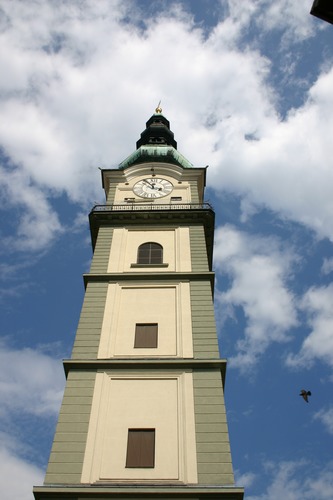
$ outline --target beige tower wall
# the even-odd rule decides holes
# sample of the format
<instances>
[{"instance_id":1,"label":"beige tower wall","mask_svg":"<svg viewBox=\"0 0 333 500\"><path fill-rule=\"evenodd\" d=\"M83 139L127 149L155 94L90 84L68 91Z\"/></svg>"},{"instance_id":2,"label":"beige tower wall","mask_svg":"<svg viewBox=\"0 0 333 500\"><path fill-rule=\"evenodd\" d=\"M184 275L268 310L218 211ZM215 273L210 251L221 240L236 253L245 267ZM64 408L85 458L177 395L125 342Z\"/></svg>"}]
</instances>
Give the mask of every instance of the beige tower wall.
<instances>
[{"instance_id":1,"label":"beige tower wall","mask_svg":"<svg viewBox=\"0 0 333 500\"><path fill-rule=\"evenodd\" d=\"M86 292L68 371L67 383L45 480L45 485L80 485L84 488L91 484L102 485L128 484L136 492L135 485L152 484L202 486L202 493L209 487L216 498L216 487L234 484L228 432L212 293L213 280L208 245L212 229L189 209L170 219L168 213L144 217L127 213L105 217L96 229L94 253L90 273L85 276ZM142 428L156 429L155 467L147 469L126 468L126 448L128 428ZM182 197L182 201L194 204L203 202L203 173L171 166L170 180L174 186L173 195ZM131 195L134 183L149 175L150 168L138 165L121 172L110 172L110 181L106 186L108 203L125 203L124 198ZM163 266L137 266L137 248L144 242L156 242L163 246ZM158 323L158 348L134 348L135 323ZM171 195L157 202L171 203ZM229 498L241 498L241 493L233 494ZM177 496L170 490L170 499ZM148 171L138 175L141 168Z\"/></svg>"},{"instance_id":2,"label":"beige tower wall","mask_svg":"<svg viewBox=\"0 0 333 500\"><path fill-rule=\"evenodd\" d=\"M130 228L125 227L113 229L113 243L109 252L109 258L107 270L108 273L125 272L142 272L143 267L136 267L137 261L137 254L139 246L147 242L152 242L160 244L163 248L163 261L164 267L149 265L149 272L171 272L169 271L186 272L191 272L191 262L189 236L189 227L181 227L167 228L160 226L155 226L150 229L142 226L138 226Z\"/></svg>"},{"instance_id":3,"label":"beige tower wall","mask_svg":"<svg viewBox=\"0 0 333 500\"><path fill-rule=\"evenodd\" d=\"M192 373L177 372L133 372L114 372L97 374L90 424L81 482L88 483L99 481L162 481L173 482L184 481L193 483L197 482L195 450L194 410ZM128 428L155 428L156 435L155 468L126 468L126 449Z\"/></svg>"},{"instance_id":4,"label":"beige tower wall","mask_svg":"<svg viewBox=\"0 0 333 500\"><path fill-rule=\"evenodd\" d=\"M141 279L140 284L132 283L109 283L102 326L100 334L100 341L98 353L98 358L124 357L128 356L135 357L149 356L154 357L179 357L188 358L193 356L190 297L190 290L189 283L166 283L162 281L143 284ZM134 347L135 329L136 323L156 323L158 327L158 344L156 348L142 348L138 349Z\"/></svg>"}]
</instances>

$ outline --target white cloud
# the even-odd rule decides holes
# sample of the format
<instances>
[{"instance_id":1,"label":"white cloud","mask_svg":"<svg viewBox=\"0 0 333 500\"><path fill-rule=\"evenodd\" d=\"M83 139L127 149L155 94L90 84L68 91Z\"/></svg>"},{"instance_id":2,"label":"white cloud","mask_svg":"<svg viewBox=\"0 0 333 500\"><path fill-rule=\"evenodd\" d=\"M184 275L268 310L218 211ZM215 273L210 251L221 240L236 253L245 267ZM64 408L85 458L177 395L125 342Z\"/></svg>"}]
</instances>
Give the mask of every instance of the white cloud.
<instances>
[{"instance_id":1,"label":"white cloud","mask_svg":"<svg viewBox=\"0 0 333 500\"><path fill-rule=\"evenodd\" d=\"M310 0L308 6L305 1L300 4L296 3L292 0L281 0L273 2L268 0L221 0L222 5L227 3L229 16L227 23L232 23L233 29L239 36L244 36L244 30L249 29L249 26L255 24L263 32L279 31L282 35L282 45L284 46L292 42L300 42L314 35L315 31L315 26L313 20L309 14L310 8Z\"/></svg>"},{"instance_id":2,"label":"white cloud","mask_svg":"<svg viewBox=\"0 0 333 500\"><path fill-rule=\"evenodd\" d=\"M42 484L44 472L31 461L37 456L36 449L31 450L30 445L25 444L24 439L33 442L26 436L27 430L34 428L45 430L45 425L57 415L59 410L65 383L65 378L60 360L55 359L39 350L28 348L17 349L8 346L3 339L0 344L0 398L1 402L0 417L0 464L1 499L8 500L30 500L32 496L32 488L34 484ZM44 434L36 431L35 440ZM44 346L44 350L50 349L50 345ZM42 443L37 444L37 450Z\"/></svg>"},{"instance_id":3,"label":"white cloud","mask_svg":"<svg viewBox=\"0 0 333 500\"><path fill-rule=\"evenodd\" d=\"M65 382L65 378L61 364L58 359L53 359L47 355L29 348L16 350L8 347L2 342L0 345L0 386L1 414L5 417L13 412L17 412L35 415L56 415L59 409L62 397Z\"/></svg>"},{"instance_id":4,"label":"white cloud","mask_svg":"<svg viewBox=\"0 0 333 500\"><path fill-rule=\"evenodd\" d=\"M235 472L235 484L240 486L244 488L244 489L248 488L252 486L256 479L256 474L249 472L243 474L239 474L237 470Z\"/></svg>"},{"instance_id":5,"label":"white cloud","mask_svg":"<svg viewBox=\"0 0 333 500\"><path fill-rule=\"evenodd\" d=\"M293 355L291 354L287 357L286 362L289 366L309 366L317 359L326 362L333 367L333 311L332 307L333 299L333 283L327 286L317 287L312 287L306 292L301 301L300 306L306 314L311 332L305 339L298 354Z\"/></svg>"},{"instance_id":6,"label":"white cloud","mask_svg":"<svg viewBox=\"0 0 333 500\"><path fill-rule=\"evenodd\" d=\"M1 433L0 456L0 461L1 465L0 470L1 500L32 500L32 489L33 485L43 484L43 471L20 456L21 449L21 445L4 433Z\"/></svg>"},{"instance_id":7,"label":"white cloud","mask_svg":"<svg viewBox=\"0 0 333 500\"><path fill-rule=\"evenodd\" d=\"M314 418L319 420L323 423L327 430L330 434L333 434L333 406L332 406L327 409L323 409L317 412L314 416Z\"/></svg>"},{"instance_id":8,"label":"white cloud","mask_svg":"<svg viewBox=\"0 0 333 500\"><path fill-rule=\"evenodd\" d=\"M222 140L219 148L212 156L209 180L216 189L225 189L242 194L249 203L259 207L268 207L282 216L297 221L316 231L320 237L330 237L333 241L333 206L330 188L333 184L333 175L332 146L330 138L333 133L333 98L328 89L333 87L333 69L320 76L311 89L309 100L299 109L290 111L289 115L284 123L272 115L266 118L262 115L252 122L252 132L256 134L257 140L247 141L245 135L251 133L251 129L239 121L239 116L235 115L228 122L219 124ZM250 102L244 111L248 117L252 117Z\"/></svg>"},{"instance_id":9,"label":"white cloud","mask_svg":"<svg viewBox=\"0 0 333 500\"><path fill-rule=\"evenodd\" d=\"M227 291L218 293L216 297L220 313L231 317L233 307L240 306L243 310L247 323L244 333L244 338L237 342L237 355L230 359L230 365L236 366L245 371L253 366L272 342L285 342L289 340L288 333L290 329L297 324L297 316L295 299L288 287L288 281L292 264L296 258L288 248L283 249L277 239L249 235L230 226L225 226L217 230L215 240L215 267L218 271L228 274L232 283Z\"/></svg>"},{"instance_id":10,"label":"white cloud","mask_svg":"<svg viewBox=\"0 0 333 500\"><path fill-rule=\"evenodd\" d=\"M212 164L207 181L218 191L225 189L242 195L245 199L243 206L268 207L285 217L298 221L315 230L320 236L333 238L333 209L330 190L333 180L333 158L331 140L333 133L333 74L328 61L326 70L310 89L303 106L290 112L284 122L276 112L279 88L274 89L267 83L272 63L260 53L260 36L245 48L238 40L255 21L266 34L269 30L284 29L300 41L313 34L313 21L308 13L308 6L285 0L278 3L267 0L230 2L230 16L223 20L208 34L193 24L193 18L174 6L150 19L139 11L140 3L110 0L53 3L42 0L23 3L17 0L5 0L2 5L7 17L1 35L0 77L1 103L0 143L5 154L17 168L17 190L6 190L13 203L22 203L25 215L19 217L16 237L22 247L37 250L48 246L62 229L52 206L52 197L65 193L71 200L87 207L101 197L100 178L97 167L115 167L133 149L146 120L160 99L173 128L181 150L197 165ZM4 186L14 180L13 173L2 171ZM140 28L140 20L145 22L145 29ZM22 202L16 200L24 194Z\"/></svg>"},{"instance_id":11,"label":"white cloud","mask_svg":"<svg viewBox=\"0 0 333 500\"><path fill-rule=\"evenodd\" d=\"M57 235L62 233L63 229L59 221L58 215L54 212L47 198L47 194L40 189L32 185L27 175L18 169L8 171L0 168L0 187L3 193L2 198L6 199L7 206L20 213L18 226L16 235L3 238L3 244L8 248L24 251L36 251L45 249L53 242Z\"/></svg>"},{"instance_id":12,"label":"white cloud","mask_svg":"<svg viewBox=\"0 0 333 500\"><path fill-rule=\"evenodd\" d=\"M271 483L265 492L261 494L247 497L248 500L281 500L282 498L285 500L330 500L333 496L333 462L328 463L326 466L320 468L316 467L312 464L303 461L301 462L283 462L279 464L270 463L266 465L266 470L271 476Z\"/></svg>"},{"instance_id":13,"label":"white cloud","mask_svg":"<svg viewBox=\"0 0 333 500\"><path fill-rule=\"evenodd\" d=\"M333 258L327 259L328 258L324 258L323 264L321 270L322 273L326 275L331 273L332 271L333 273Z\"/></svg>"},{"instance_id":14,"label":"white cloud","mask_svg":"<svg viewBox=\"0 0 333 500\"><path fill-rule=\"evenodd\" d=\"M291 0L282 0L272 2L265 0L260 0L255 2L257 7L257 18L256 23L267 31L278 30L283 33L283 43L298 42L302 41L314 35L315 31L315 24L313 19L309 14L312 3L311 0L307 2L298 3Z\"/></svg>"}]
</instances>

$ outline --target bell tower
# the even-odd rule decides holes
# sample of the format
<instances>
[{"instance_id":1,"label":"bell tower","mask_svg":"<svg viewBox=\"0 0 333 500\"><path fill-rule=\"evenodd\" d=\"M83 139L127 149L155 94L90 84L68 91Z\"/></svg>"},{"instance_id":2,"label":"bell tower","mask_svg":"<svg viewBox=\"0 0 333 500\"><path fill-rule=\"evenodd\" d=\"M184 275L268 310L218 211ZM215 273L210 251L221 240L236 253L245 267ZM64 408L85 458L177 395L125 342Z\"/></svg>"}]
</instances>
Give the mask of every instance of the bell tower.
<instances>
[{"instance_id":1,"label":"bell tower","mask_svg":"<svg viewBox=\"0 0 333 500\"><path fill-rule=\"evenodd\" d=\"M93 254L90 272L84 276L85 296L71 358L64 361L66 386L44 484L34 488L35 499L83 500L114 499L208 499L242 500L244 490L235 486L234 481L224 401L224 387L226 363L219 355L213 304L214 276L212 265L214 226L214 210L203 200L206 168L195 168L179 151L169 123L158 106L137 143L137 149L115 169L102 170L102 181L107 203L94 207L89 215Z\"/></svg>"}]
</instances>

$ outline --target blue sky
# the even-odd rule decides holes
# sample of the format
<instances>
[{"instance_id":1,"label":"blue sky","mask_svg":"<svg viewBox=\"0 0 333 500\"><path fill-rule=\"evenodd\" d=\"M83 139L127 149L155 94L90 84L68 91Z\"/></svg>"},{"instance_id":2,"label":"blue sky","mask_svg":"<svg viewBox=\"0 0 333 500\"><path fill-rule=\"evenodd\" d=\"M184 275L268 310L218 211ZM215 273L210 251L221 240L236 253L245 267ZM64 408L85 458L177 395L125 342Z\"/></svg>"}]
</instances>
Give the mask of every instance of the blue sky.
<instances>
[{"instance_id":1,"label":"blue sky","mask_svg":"<svg viewBox=\"0 0 333 500\"><path fill-rule=\"evenodd\" d=\"M181 151L195 166L208 166L206 200L213 204L217 216L214 266L216 273L215 298L221 356L228 358L226 397L232 453L237 483L245 487L247 500L320 500L333 498L333 373L333 142L333 26L309 15L312 0L206 0L168 1L88 0L63 2L3 0L1 13L0 100L1 291L0 296L2 314L0 348L0 474L3 499L31 499L32 484L42 484L64 385L62 359L70 356L84 291L82 273L89 271L91 248L87 216L94 203L104 203L99 168L114 168L135 149L135 143L160 99ZM301 388L313 391L308 405L298 396Z\"/></svg>"}]
</instances>

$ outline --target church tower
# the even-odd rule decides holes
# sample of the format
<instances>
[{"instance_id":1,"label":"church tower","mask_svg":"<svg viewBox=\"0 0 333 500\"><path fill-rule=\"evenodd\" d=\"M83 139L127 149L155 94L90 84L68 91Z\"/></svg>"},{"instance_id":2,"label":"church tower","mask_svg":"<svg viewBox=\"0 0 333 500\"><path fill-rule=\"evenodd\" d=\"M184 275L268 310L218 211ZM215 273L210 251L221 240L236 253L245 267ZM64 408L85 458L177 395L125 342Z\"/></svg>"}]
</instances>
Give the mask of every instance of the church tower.
<instances>
[{"instance_id":1,"label":"church tower","mask_svg":"<svg viewBox=\"0 0 333 500\"><path fill-rule=\"evenodd\" d=\"M93 257L90 272L84 276L85 296L71 359L65 360L66 386L44 484L34 488L35 499L82 500L115 499L207 499L242 500L244 489L235 487L233 473L224 400L225 360L220 360L213 306L214 276L212 270L212 260L214 229L214 210L204 199L206 168L195 168L179 151L168 121L159 106L149 120L137 143L137 149L115 169L102 170L102 181L107 204L95 206L89 216L93 250Z\"/></svg>"}]
</instances>

